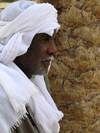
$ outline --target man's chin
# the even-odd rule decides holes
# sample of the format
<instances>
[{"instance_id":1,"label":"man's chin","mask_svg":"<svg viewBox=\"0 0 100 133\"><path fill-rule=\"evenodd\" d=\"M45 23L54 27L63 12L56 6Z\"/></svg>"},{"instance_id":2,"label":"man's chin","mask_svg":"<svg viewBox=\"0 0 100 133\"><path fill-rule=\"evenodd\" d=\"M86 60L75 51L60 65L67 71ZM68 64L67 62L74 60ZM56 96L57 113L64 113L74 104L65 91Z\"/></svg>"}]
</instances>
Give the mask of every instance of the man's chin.
<instances>
[{"instance_id":1,"label":"man's chin","mask_svg":"<svg viewBox=\"0 0 100 133\"><path fill-rule=\"evenodd\" d=\"M48 72L48 68L47 70L43 70L35 72L33 75L47 75L49 71Z\"/></svg>"},{"instance_id":2,"label":"man's chin","mask_svg":"<svg viewBox=\"0 0 100 133\"><path fill-rule=\"evenodd\" d=\"M50 69L50 64L48 67L43 65L44 64L40 65L36 68L38 69L34 69L34 71L33 75L44 75L48 74L48 73Z\"/></svg>"}]
</instances>

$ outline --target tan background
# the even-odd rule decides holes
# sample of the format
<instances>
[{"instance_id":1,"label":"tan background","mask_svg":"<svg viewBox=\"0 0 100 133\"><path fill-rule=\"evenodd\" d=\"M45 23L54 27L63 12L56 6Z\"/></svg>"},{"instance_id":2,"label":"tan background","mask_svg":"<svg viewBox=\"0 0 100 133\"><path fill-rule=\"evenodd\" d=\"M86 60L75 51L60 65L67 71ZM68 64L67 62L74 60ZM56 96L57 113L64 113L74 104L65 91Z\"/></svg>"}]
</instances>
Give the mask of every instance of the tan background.
<instances>
[{"instance_id":1,"label":"tan background","mask_svg":"<svg viewBox=\"0 0 100 133\"><path fill-rule=\"evenodd\" d=\"M100 0L59 0L59 3L57 7L59 12L59 16L58 18L61 25L61 28L59 32L56 40L56 44L58 49L58 53L55 60L52 65L52 68L49 74L49 76L53 98L57 104L58 107L64 112L65 116L63 120L62 122L61 120L61 132L59 133L100 133L100 77Z\"/></svg>"}]
</instances>

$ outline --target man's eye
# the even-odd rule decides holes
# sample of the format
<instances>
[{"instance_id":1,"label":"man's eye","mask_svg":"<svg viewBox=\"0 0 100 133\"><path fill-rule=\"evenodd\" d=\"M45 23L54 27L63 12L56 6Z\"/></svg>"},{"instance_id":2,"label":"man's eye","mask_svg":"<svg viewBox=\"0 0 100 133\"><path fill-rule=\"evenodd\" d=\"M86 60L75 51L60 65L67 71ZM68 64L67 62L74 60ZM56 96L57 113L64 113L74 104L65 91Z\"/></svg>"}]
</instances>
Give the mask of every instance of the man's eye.
<instances>
[{"instance_id":1,"label":"man's eye","mask_svg":"<svg viewBox=\"0 0 100 133\"><path fill-rule=\"evenodd\" d=\"M42 41L42 43L44 43L49 42L49 38L44 38Z\"/></svg>"}]
</instances>

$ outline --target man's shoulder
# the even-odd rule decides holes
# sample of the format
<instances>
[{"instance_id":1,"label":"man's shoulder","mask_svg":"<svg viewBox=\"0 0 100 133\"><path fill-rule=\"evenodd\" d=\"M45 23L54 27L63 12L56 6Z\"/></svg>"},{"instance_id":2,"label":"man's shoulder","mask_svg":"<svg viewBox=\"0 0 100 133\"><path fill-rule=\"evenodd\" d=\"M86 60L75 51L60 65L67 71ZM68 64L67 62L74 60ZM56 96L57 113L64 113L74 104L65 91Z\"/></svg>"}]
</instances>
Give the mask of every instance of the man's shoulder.
<instances>
[{"instance_id":1,"label":"man's shoulder","mask_svg":"<svg viewBox=\"0 0 100 133\"><path fill-rule=\"evenodd\" d=\"M8 101L8 98L4 89L2 85L0 83L0 106L3 102Z\"/></svg>"}]
</instances>

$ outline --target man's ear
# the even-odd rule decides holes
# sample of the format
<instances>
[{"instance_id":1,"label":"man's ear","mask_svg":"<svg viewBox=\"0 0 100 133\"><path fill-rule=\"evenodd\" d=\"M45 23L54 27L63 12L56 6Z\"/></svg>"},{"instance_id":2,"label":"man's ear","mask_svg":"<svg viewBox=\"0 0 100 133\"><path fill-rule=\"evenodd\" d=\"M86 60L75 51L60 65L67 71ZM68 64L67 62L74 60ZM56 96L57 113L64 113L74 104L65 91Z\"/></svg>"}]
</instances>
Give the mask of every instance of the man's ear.
<instances>
[{"instance_id":1,"label":"man's ear","mask_svg":"<svg viewBox=\"0 0 100 133\"><path fill-rule=\"evenodd\" d=\"M55 6L57 5L55 4L57 4L59 0L40 0L40 2L45 3L47 2Z\"/></svg>"}]
</instances>

